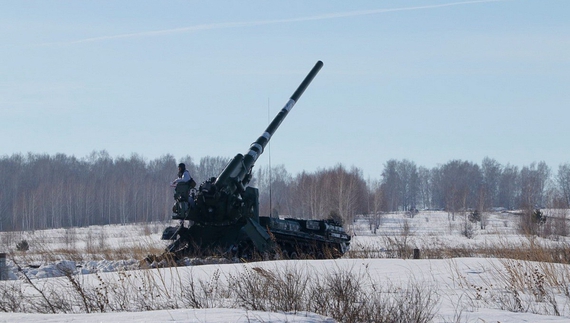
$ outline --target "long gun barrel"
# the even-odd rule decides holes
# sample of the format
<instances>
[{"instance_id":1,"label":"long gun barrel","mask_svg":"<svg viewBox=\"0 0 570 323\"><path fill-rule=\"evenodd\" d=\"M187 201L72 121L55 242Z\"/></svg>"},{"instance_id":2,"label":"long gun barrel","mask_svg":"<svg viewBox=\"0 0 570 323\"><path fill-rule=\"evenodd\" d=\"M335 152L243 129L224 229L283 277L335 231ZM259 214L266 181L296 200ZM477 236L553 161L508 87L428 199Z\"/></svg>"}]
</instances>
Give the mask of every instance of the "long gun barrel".
<instances>
[{"instance_id":1,"label":"long gun barrel","mask_svg":"<svg viewBox=\"0 0 570 323\"><path fill-rule=\"evenodd\" d=\"M226 189L232 192L237 189L242 191L249 180L249 174L257 159L263 152L265 147L278 127L299 99L323 65L323 61L318 61L296 90L285 105L269 125L261 136L250 146L249 150L245 156L238 154L234 158L226 167L218 177L215 184L219 189Z\"/></svg>"}]
</instances>

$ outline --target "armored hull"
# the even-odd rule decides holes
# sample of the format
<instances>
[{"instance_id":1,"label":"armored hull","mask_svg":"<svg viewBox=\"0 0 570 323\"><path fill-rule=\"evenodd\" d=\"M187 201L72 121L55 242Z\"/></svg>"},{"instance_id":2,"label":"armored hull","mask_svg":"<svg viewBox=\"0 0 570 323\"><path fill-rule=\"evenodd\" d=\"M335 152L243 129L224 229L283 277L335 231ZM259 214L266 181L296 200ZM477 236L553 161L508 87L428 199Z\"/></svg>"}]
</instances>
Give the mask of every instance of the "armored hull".
<instances>
[{"instance_id":1,"label":"armored hull","mask_svg":"<svg viewBox=\"0 0 570 323\"><path fill-rule=\"evenodd\" d=\"M188 227L181 225L167 228L163 233L163 240L174 240L166 250L176 259L180 259L184 257L197 257L218 256L230 258L238 258L253 259L270 257L271 258L294 259L298 258L321 259L336 258L340 257L349 249L351 237L345 231L340 224L332 220L312 220L288 218L282 219L262 216L258 218L257 223L253 224L248 221L222 225L217 225L210 223L195 223Z\"/></svg>"}]
</instances>

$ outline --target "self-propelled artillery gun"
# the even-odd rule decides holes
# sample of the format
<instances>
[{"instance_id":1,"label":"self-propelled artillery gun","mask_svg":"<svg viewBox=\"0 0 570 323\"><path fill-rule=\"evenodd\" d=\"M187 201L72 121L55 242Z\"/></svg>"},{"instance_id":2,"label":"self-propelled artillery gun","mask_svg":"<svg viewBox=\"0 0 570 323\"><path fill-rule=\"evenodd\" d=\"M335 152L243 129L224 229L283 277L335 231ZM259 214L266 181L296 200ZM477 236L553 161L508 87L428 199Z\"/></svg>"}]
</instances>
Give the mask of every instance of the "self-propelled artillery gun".
<instances>
[{"instance_id":1,"label":"self-propelled artillery gun","mask_svg":"<svg viewBox=\"0 0 570 323\"><path fill-rule=\"evenodd\" d=\"M247 258L256 255L279 255L285 258L301 257L330 258L339 257L347 251L350 241L350 237L339 223L333 219L319 220L268 217L259 215L259 196L258 189L250 186L254 164L277 129L324 64L319 60L277 115L258 139L252 143L246 154L237 154L217 177L212 177L195 187L196 182L177 183L175 190L175 199L173 219L179 220L179 224L165 229L162 236L162 240L172 240L165 253L177 259L187 256L198 256L219 255L232 257Z\"/></svg>"}]
</instances>

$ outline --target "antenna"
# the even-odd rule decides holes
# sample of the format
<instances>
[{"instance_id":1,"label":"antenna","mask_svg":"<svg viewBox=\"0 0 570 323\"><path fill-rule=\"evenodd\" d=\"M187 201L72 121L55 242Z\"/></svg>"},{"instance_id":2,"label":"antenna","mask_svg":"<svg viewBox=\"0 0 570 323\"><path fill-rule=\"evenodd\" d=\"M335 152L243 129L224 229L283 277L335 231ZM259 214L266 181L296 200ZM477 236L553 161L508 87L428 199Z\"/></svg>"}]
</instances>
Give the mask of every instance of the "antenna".
<instances>
[{"instance_id":1,"label":"antenna","mask_svg":"<svg viewBox=\"0 0 570 323\"><path fill-rule=\"evenodd\" d=\"M271 157L271 152L270 147L271 149L271 144L270 142L268 147L269 175L269 209L270 207L269 213L269 217L272 217L272 176ZM271 120L270 117L270 100L268 96L268 121Z\"/></svg>"}]
</instances>

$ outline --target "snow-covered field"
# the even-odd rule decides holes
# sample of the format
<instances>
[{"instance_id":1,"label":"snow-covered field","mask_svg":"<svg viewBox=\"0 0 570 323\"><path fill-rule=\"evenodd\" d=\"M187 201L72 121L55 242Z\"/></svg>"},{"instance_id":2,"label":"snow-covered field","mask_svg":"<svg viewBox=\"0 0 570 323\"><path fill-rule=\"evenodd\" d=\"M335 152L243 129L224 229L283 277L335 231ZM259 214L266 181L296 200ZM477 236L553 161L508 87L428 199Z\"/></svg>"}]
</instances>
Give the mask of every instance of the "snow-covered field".
<instances>
[{"instance_id":1,"label":"snow-covered field","mask_svg":"<svg viewBox=\"0 0 570 323\"><path fill-rule=\"evenodd\" d=\"M429 318L435 322L570 322L570 266L560 264L493 258L484 256L435 259L425 259L426 250L443 249L477 250L520 246L523 254L528 246L568 246L566 238L552 235L549 239L527 237L518 234L518 215L507 213L490 214L486 228L482 230L476 225L469 227L473 238L465 237L465 215L457 214L454 222L446 212L421 212L411 219L403 213L385 214L375 233L368 219L360 219L348 227L354 234L350 253L338 260L279 260L245 263L224 263L218 260L191 260L192 266L156 269L138 269L138 262L145 251L161 250L165 243L159 240L161 230L166 224L151 224L81 228L0 234L0 252L14 252L16 242L27 239L31 250L12 254L23 271L19 273L8 255L9 280L0 283L3 301L19 293L28 297L42 297L40 292L59 294L62 303L70 298L76 298L75 307L65 309L68 314L38 314L44 310L28 307L26 313L0 313L0 322L104 322L335 322L333 318L301 310L278 311L273 303L287 298L280 293L297 284L295 297L314 303L319 297L317 286L323 288L332 282L342 285L345 292L352 290L362 292L368 300L377 299L393 304L403 301L433 315ZM247 298L241 292L255 287L246 284L255 281L267 289L275 288L275 300ZM83 314L85 306L80 291L94 291L106 313ZM422 253L422 259L411 259L409 252L417 247ZM31 280L25 281L22 272Z\"/></svg>"}]
</instances>

